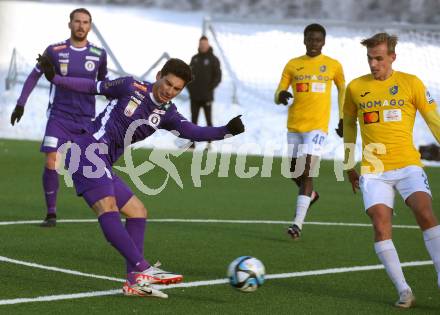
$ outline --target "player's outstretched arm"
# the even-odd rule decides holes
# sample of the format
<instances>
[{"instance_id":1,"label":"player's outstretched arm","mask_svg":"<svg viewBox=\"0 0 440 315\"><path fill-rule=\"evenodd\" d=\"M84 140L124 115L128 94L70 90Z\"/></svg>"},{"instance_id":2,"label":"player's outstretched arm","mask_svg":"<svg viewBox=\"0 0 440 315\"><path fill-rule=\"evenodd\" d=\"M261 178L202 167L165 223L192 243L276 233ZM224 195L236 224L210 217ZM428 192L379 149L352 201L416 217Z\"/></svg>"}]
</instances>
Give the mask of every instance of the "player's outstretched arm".
<instances>
[{"instance_id":1,"label":"player's outstretched arm","mask_svg":"<svg viewBox=\"0 0 440 315\"><path fill-rule=\"evenodd\" d=\"M235 117L228 122L225 126L217 127L202 127L192 123L185 118L179 113L176 113L164 126L163 128L170 131L176 131L178 136L182 138L187 139L194 141L203 141L222 140L228 135L232 135L234 136L244 132L245 128L241 119L241 115Z\"/></svg>"},{"instance_id":2,"label":"player's outstretched arm","mask_svg":"<svg viewBox=\"0 0 440 315\"><path fill-rule=\"evenodd\" d=\"M65 88L72 91L89 94L98 94L97 91L95 81L90 79L73 77L66 77L56 74L54 66L48 57L44 53L43 55L39 55L37 59L39 67L44 74L47 80L58 86Z\"/></svg>"}]
</instances>

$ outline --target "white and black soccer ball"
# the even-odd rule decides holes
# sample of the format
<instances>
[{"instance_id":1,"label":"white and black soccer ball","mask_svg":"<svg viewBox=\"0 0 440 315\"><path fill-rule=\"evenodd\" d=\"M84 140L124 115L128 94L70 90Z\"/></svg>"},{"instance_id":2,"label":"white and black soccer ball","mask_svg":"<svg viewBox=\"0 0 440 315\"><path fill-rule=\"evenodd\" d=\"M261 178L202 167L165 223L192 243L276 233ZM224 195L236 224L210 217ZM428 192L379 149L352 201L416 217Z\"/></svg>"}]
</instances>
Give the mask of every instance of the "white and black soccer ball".
<instances>
[{"instance_id":1,"label":"white and black soccer ball","mask_svg":"<svg viewBox=\"0 0 440 315\"><path fill-rule=\"evenodd\" d=\"M237 289L244 292L252 292L258 289L264 282L265 272L265 268L262 262L256 258L249 256L241 256L236 259L229 265L227 273L228 278L231 285L232 286Z\"/></svg>"}]
</instances>

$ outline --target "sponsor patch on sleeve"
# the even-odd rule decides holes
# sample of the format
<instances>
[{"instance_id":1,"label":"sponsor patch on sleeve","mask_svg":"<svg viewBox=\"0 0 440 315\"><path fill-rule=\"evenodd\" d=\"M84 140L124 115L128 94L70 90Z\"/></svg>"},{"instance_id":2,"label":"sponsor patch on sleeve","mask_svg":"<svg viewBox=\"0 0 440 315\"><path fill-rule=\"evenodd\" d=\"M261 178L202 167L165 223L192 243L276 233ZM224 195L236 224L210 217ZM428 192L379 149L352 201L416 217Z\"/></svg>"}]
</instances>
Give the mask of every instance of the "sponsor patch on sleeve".
<instances>
[{"instance_id":1,"label":"sponsor patch on sleeve","mask_svg":"<svg viewBox=\"0 0 440 315\"><path fill-rule=\"evenodd\" d=\"M383 112L383 116L384 122L395 122L402 121L402 114L401 109L391 109L389 110L384 110Z\"/></svg>"},{"instance_id":2,"label":"sponsor patch on sleeve","mask_svg":"<svg viewBox=\"0 0 440 315\"><path fill-rule=\"evenodd\" d=\"M377 123L381 120L380 119L379 111L374 111L370 112L367 112L363 113L363 116L364 124L368 124Z\"/></svg>"},{"instance_id":3,"label":"sponsor patch on sleeve","mask_svg":"<svg viewBox=\"0 0 440 315\"><path fill-rule=\"evenodd\" d=\"M94 47L90 47L89 50L90 52L96 55L101 56L102 52L103 51L99 49Z\"/></svg>"},{"instance_id":4,"label":"sponsor patch on sleeve","mask_svg":"<svg viewBox=\"0 0 440 315\"><path fill-rule=\"evenodd\" d=\"M133 82L133 86L137 89L142 91L146 93L147 91L147 87L144 85L137 82Z\"/></svg>"}]
</instances>

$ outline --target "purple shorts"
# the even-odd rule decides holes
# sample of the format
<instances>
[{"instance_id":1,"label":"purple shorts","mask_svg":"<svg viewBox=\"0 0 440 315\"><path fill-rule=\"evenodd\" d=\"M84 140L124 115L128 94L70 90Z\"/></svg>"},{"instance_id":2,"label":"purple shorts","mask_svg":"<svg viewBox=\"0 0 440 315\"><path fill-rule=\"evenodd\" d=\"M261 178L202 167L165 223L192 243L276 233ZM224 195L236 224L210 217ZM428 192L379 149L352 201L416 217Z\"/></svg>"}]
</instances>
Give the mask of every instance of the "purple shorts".
<instances>
[{"instance_id":1,"label":"purple shorts","mask_svg":"<svg viewBox=\"0 0 440 315\"><path fill-rule=\"evenodd\" d=\"M52 152L56 152L60 146L70 141L75 137L81 134L87 127L88 122L79 123L71 120L53 116L50 116L48 119L44 136L40 149L40 152L44 152L47 153Z\"/></svg>"},{"instance_id":2,"label":"purple shorts","mask_svg":"<svg viewBox=\"0 0 440 315\"><path fill-rule=\"evenodd\" d=\"M99 152L98 146L106 146L106 144L98 141L90 134L85 133L81 135L74 137L72 146L67 155L66 162L66 166L71 174L76 190L78 196L83 196L90 207L98 201L108 196L114 196L119 210L123 207L134 194L131 190L112 170L112 164L109 154Z\"/></svg>"}]
</instances>

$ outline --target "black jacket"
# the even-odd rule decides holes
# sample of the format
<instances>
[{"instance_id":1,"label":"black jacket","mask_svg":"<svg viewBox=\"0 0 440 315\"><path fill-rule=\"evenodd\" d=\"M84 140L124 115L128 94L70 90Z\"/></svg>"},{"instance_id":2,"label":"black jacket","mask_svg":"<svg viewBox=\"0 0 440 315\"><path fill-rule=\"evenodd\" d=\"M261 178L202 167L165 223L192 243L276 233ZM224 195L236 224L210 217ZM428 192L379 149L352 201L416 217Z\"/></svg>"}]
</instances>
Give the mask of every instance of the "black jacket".
<instances>
[{"instance_id":1,"label":"black jacket","mask_svg":"<svg viewBox=\"0 0 440 315\"><path fill-rule=\"evenodd\" d=\"M193 75L193 81L188 84L188 90L192 101L212 101L213 99L214 90L221 81L221 76L222 76L219 59L213 54L212 46L206 53L199 53L193 56L190 63Z\"/></svg>"}]
</instances>

